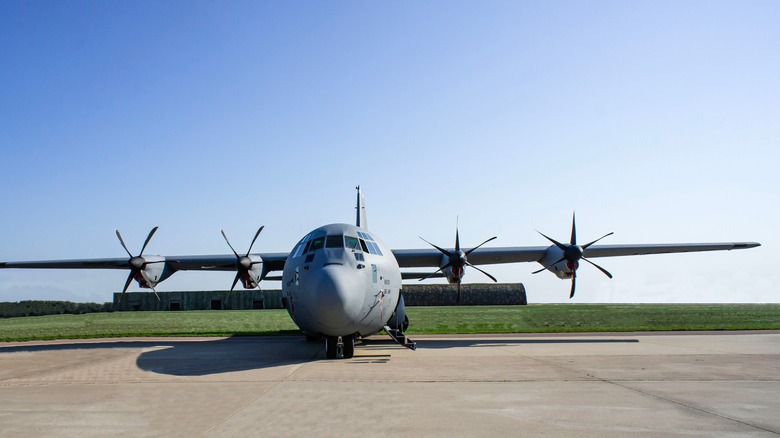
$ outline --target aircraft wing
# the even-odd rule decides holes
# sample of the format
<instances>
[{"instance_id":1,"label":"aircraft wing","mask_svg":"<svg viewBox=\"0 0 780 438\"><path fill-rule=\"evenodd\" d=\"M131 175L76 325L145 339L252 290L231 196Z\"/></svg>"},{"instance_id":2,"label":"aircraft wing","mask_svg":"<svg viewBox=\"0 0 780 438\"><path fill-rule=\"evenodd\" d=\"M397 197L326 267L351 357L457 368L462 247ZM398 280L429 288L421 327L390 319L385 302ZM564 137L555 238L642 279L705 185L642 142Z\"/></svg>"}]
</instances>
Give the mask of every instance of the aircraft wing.
<instances>
[{"instance_id":1,"label":"aircraft wing","mask_svg":"<svg viewBox=\"0 0 780 438\"><path fill-rule=\"evenodd\" d=\"M63 260L33 261L11 262L0 262L0 268L55 269L128 269L128 257L118 258L81 259ZM161 256L167 266L175 271L186 270L236 271L236 257L232 253L223 255L179 256ZM267 253L265 254L255 254L262 258L267 272L282 270L289 253Z\"/></svg>"},{"instance_id":2,"label":"aircraft wing","mask_svg":"<svg viewBox=\"0 0 780 438\"><path fill-rule=\"evenodd\" d=\"M589 258L638 255L677 253L711 251L717 251L741 249L746 249L760 246L760 244L755 242L725 242L723 243L693 243L671 244L651 244L629 245L609 245L591 246L584 251L584 255Z\"/></svg>"},{"instance_id":3,"label":"aircraft wing","mask_svg":"<svg viewBox=\"0 0 780 438\"><path fill-rule=\"evenodd\" d=\"M232 271L236 271L236 259L235 255L229 254L224 255L183 256L165 256L166 263L172 268L176 270L205 270ZM265 268L267 272L284 270L285 261L290 253L266 253L262 254L254 254L262 258Z\"/></svg>"},{"instance_id":4,"label":"aircraft wing","mask_svg":"<svg viewBox=\"0 0 780 438\"><path fill-rule=\"evenodd\" d=\"M761 245L754 242L726 242L724 243L693 243L671 244L635 244L590 246L584 252L584 256L589 258L640 255L729 250L753 248ZM534 246L532 247L482 247L468 256L469 263L476 265L527 262L537 262L542 260L549 246ZM432 247L423 249L410 249L392 250L401 268L439 267L442 262L442 253Z\"/></svg>"},{"instance_id":5,"label":"aircraft wing","mask_svg":"<svg viewBox=\"0 0 780 438\"><path fill-rule=\"evenodd\" d=\"M0 268L17 268L40 269L128 269L128 257L123 258L109 258L87 259L58 260L38 261L6 262L0 262Z\"/></svg>"},{"instance_id":6,"label":"aircraft wing","mask_svg":"<svg viewBox=\"0 0 780 438\"><path fill-rule=\"evenodd\" d=\"M481 248L469 255L468 259L471 264L496 264L520 262L532 262L540 260L544 256L547 246L536 246L534 247L504 247L490 248L492 247ZM392 251L398 262L400 268L431 267L436 267L440 266L442 259L442 253L433 248L426 248L424 249L404 249Z\"/></svg>"}]
</instances>

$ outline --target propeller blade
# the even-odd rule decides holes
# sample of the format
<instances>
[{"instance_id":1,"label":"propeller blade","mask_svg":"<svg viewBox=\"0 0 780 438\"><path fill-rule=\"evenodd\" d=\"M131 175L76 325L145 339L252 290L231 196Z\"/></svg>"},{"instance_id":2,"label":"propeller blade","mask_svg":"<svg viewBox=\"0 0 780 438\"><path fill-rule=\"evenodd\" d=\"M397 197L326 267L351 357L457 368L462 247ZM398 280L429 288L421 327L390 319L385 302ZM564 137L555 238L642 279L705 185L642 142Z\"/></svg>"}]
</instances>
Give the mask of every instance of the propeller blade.
<instances>
[{"instance_id":1,"label":"propeller blade","mask_svg":"<svg viewBox=\"0 0 780 438\"><path fill-rule=\"evenodd\" d=\"M449 257L453 256L452 255L452 253L436 245L435 245L421 237L422 236L419 236L421 239L422 240L429 244L438 250Z\"/></svg>"},{"instance_id":2,"label":"propeller blade","mask_svg":"<svg viewBox=\"0 0 780 438\"><path fill-rule=\"evenodd\" d=\"M566 260L565 257L563 257L561 258L555 262L550 265L551 266L553 266L561 262Z\"/></svg>"},{"instance_id":3,"label":"propeller blade","mask_svg":"<svg viewBox=\"0 0 780 438\"><path fill-rule=\"evenodd\" d=\"M456 233L455 246L455 250L456 252L460 250L459 235L459 227L458 225L459 219L456 215Z\"/></svg>"},{"instance_id":4,"label":"propeller blade","mask_svg":"<svg viewBox=\"0 0 780 438\"><path fill-rule=\"evenodd\" d=\"M487 276L495 282L497 282L497 279L488 273L474 265L468 262L465 264L473 268Z\"/></svg>"},{"instance_id":5,"label":"propeller blade","mask_svg":"<svg viewBox=\"0 0 780 438\"><path fill-rule=\"evenodd\" d=\"M573 272L572 280L572 284L570 292L570 299L573 298L574 294L575 294L576 282L576 271Z\"/></svg>"},{"instance_id":6,"label":"propeller blade","mask_svg":"<svg viewBox=\"0 0 780 438\"><path fill-rule=\"evenodd\" d=\"M133 279L133 274L131 271L128 276L122 291L122 294L124 294L127 290Z\"/></svg>"},{"instance_id":7,"label":"propeller blade","mask_svg":"<svg viewBox=\"0 0 780 438\"><path fill-rule=\"evenodd\" d=\"M596 264L597 263L592 262L587 259L583 257L581 260L583 260L594 266L611 279L612 278L613 278L612 274L611 274L603 268Z\"/></svg>"},{"instance_id":8,"label":"propeller blade","mask_svg":"<svg viewBox=\"0 0 780 438\"><path fill-rule=\"evenodd\" d=\"M115 229L116 236L117 236L120 242L120 243L127 253L130 258L132 258L133 257L131 253L129 251L124 242L118 229Z\"/></svg>"},{"instance_id":9,"label":"propeller blade","mask_svg":"<svg viewBox=\"0 0 780 438\"><path fill-rule=\"evenodd\" d=\"M565 245L549 237L542 233L537 230L538 233L549 240L550 241L560 249L563 251L565 251L567 247L567 245Z\"/></svg>"},{"instance_id":10,"label":"propeller blade","mask_svg":"<svg viewBox=\"0 0 780 438\"><path fill-rule=\"evenodd\" d=\"M120 296L120 303L130 285L133 279L133 273L132 270L129 274Z\"/></svg>"},{"instance_id":11,"label":"propeller blade","mask_svg":"<svg viewBox=\"0 0 780 438\"><path fill-rule=\"evenodd\" d=\"M532 274L536 274L546 270L547 268L544 267L536 271L532 272Z\"/></svg>"},{"instance_id":12,"label":"propeller blade","mask_svg":"<svg viewBox=\"0 0 780 438\"><path fill-rule=\"evenodd\" d=\"M590 246L602 239L611 235L615 233L613 232L611 232L581 247L583 250L588 248Z\"/></svg>"},{"instance_id":13,"label":"propeller blade","mask_svg":"<svg viewBox=\"0 0 780 438\"><path fill-rule=\"evenodd\" d=\"M451 263L447 263L447 264L441 267L437 270L430 274L425 277L419 279L419 281L422 281L426 279L430 278L439 272L442 271L447 268L452 266L452 264Z\"/></svg>"},{"instance_id":14,"label":"propeller blade","mask_svg":"<svg viewBox=\"0 0 780 438\"><path fill-rule=\"evenodd\" d=\"M224 239L230 248L237 258L239 258L240 257L236 251L232 246L229 241L223 229L220 229L220 231Z\"/></svg>"},{"instance_id":15,"label":"propeller blade","mask_svg":"<svg viewBox=\"0 0 780 438\"><path fill-rule=\"evenodd\" d=\"M457 293L456 304L460 305L461 293L461 283L457 283Z\"/></svg>"},{"instance_id":16,"label":"propeller blade","mask_svg":"<svg viewBox=\"0 0 780 438\"><path fill-rule=\"evenodd\" d=\"M467 256L480 247L489 242L497 238L497 236L495 236L488 239L477 246L465 252L466 257Z\"/></svg>"},{"instance_id":17,"label":"propeller blade","mask_svg":"<svg viewBox=\"0 0 780 438\"><path fill-rule=\"evenodd\" d=\"M234 289L236 285L240 278L240 273L237 272L231 287L230 291L232 292Z\"/></svg>"},{"instance_id":18,"label":"propeller blade","mask_svg":"<svg viewBox=\"0 0 780 438\"><path fill-rule=\"evenodd\" d=\"M572 222L572 228L570 240L570 244L572 245L576 245L576 234L575 215L573 211Z\"/></svg>"},{"instance_id":19,"label":"propeller blade","mask_svg":"<svg viewBox=\"0 0 780 438\"><path fill-rule=\"evenodd\" d=\"M159 302L160 298L155 288L154 287L152 282L143 270L139 271L146 283L152 290Z\"/></svg>"},{"instance_id":20,"label":"propeller blade","mask_svg":"<svg viewBox=\"0 0 780 438\"><path fill-rule=\"evenodd\" d=\"M263 224L257 231L252 241L246 254L247 257L250 253L253 246L259 235L264 228L264 226Z\"/></svg>"},{"instance_id":21,"label":"propeller blade","mask_svg":"<svg viewBox=\"0 0 780 438\"><path fill-rule=\"evenodd\" d=\"M152 237L158 229L156 225L150 232L147 237L145 241L139 254L139 258L140 257L142 256L145 249Z\"/></svg>"}]
</instances>

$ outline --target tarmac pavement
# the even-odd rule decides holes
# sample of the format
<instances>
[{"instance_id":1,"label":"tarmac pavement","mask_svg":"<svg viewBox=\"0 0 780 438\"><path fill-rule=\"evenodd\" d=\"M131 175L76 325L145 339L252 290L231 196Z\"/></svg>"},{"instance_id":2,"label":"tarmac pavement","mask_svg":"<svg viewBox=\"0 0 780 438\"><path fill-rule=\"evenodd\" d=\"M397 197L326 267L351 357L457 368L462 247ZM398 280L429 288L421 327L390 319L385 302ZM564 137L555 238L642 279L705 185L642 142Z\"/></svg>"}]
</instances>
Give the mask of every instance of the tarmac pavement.
<instances>
[{"instance_id":1,"label":"tarmac pavement","mask_svg":"<svg viewBox=\"0 0 780 438\"><path fill-rule=\"evenodd\" d=\"M512 436L621 437L626 436L761 437L780 436L780 332L719 332L715 333L668 333L436 336L414 337L420 349L411 352L378 335L359 345L352 360L325 360L323 345L294 337L182 338L146 338L0 343L0 437L58 436L182 436L399 436Z\"/></svg>"}]
</instances>

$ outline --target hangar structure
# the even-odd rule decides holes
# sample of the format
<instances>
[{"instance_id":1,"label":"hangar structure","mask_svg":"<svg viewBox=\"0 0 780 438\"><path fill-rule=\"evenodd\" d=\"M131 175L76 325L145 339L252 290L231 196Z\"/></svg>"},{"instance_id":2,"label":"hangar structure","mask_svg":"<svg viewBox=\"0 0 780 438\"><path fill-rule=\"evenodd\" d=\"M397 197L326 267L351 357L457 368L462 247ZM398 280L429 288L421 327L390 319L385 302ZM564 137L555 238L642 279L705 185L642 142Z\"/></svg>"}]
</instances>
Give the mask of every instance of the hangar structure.
<instances>
[{"instance_id":1,"label":"hangar structure","mask_svg":"<svg viewBox=\"0 0 780 438\"><path fill-rule=\"evenodd\" d=\"M191 310L238 310L261 309L283 309L281 302L282 290L254 290L242 291L185 291L157 292L159 299L151 292L127 292L120 302L121 292L115 292L113 298L114 309L118 311L168 311ZM522 283L504 283L500 284L486 283L484 284L465 284L461 286L461 301L459 305L471 306L476 305L527 305L526 291ZM421 284L419 285L405 285L402 291L406 306L457 306L457 292L451 284Z\"/></svg>"}]
</instances>

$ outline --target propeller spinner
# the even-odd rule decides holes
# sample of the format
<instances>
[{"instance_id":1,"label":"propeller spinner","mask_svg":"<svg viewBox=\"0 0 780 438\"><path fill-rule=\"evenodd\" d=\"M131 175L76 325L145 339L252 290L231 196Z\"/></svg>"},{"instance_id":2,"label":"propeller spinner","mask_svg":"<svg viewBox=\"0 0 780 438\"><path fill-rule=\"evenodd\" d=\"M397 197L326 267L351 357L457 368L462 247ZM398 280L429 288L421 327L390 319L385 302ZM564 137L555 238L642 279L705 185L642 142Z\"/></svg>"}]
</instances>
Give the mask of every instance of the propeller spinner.
<instances>
[{"instance_id":1,"label":"propeller spinner","mask_svg":"<svg viewBox=\"0 0 780 438\"><path fill-rule=\"evenodd\" d=\"M448 257L448 262L437 270L419 280L421 281L431 277L438 273L450 268L455 276L455 280L457 283L457 303L460 304L461 290L461 278L463 274L465 265L471 267L485 275L495 282L498 280L488 273L469 262L467 258L470 254L485 244L497 238L496 236L490 238L483 242L477 246L466 251L461 250L460 245L458 227L456 223L456 230L455 247L454 251L449 251L438 246L420 237L424 241Z\"/></svg>"},{"instance_id":2,"label":"propeller spinner","mask_svg":"<svg viewBox=\"0 0 780 438\"><path fill-rule=\"evenodd\" d=\"M593 241L581 246L577 245L575 217L573 212L572 221L572 227L570 239L570 244L566 245L551 238L540 232L538 233L546 238L556 246L563 251L563 256L549 266L553 266L563 261L567 261L567 267L572 270L572 282L570 294L570 299L574 296L576 285L576 272L579 265L579 260L583 260L588 263L594 266L608 277L613 278L612 274L593 262L584 257L584 251L589 247L600 240L615 233L611 232ZM544 271L548 267L546 267L532 273L535 274Z\"/></svg>"},{"instance_id":3,"label":"propeller spinner","mask_svg":"<svg viewBox=\"0 0 780 438\"><path fill-rule=\"evenodd\" d=\"M142 280L151 288L158 300L160 299L153 285L153 282L149 279L144 270L148 264L160 263L164 263L164 260L152 261L148 261L143 257L143 253L149 242L154 234L158 229L158 227L154 227L150 232L145 240L140 252L137 256L133 256L128 249L118 229L115 230L116 235L122 246L130 258L129 258L127 263L130 271L120 296L120 301L121 301L134 278L138 280L140 285Z\"/></svg>"}]
</instances>

